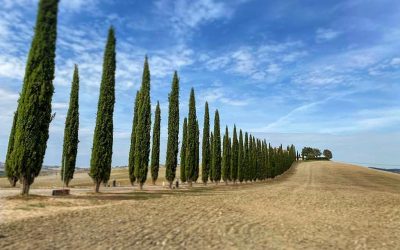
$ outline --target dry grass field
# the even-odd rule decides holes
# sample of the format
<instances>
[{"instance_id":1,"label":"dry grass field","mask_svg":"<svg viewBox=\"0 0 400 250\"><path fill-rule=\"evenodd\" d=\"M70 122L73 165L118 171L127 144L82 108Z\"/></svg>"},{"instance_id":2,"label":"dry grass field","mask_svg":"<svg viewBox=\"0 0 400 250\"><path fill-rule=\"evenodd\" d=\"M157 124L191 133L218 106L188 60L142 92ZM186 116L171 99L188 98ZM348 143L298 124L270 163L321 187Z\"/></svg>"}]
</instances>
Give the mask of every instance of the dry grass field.
<instances>
[{"instance_id":1,"label":"dry grass field","mask_svg":"<svg viewBox=\"0 0 400 250\"><path fill-rule=\"evenodd\" d=\"M168 190L158 186L145 185L145 191L141 192L128 186L127 170L121 169L113 171L113 177L123 186L115 188L102 188L102 194L91 194L91 182L86 173L79 173L72 183L71 195L67 197L49 197L51 187L62 185L54 181L60 176L41 176L35 181L30 198L22 198L15 195L20 190L8 188L4 179L0 179L0 249L53 249L57 248L82 249L263 249L400 249L400 175L378 171L356 166L329 162L303 162L292 167L287 173L273 181L238 185L211 184L206 187L199 183L190 191L184 187L177 190Z\"/></svg>"}]
</instances>

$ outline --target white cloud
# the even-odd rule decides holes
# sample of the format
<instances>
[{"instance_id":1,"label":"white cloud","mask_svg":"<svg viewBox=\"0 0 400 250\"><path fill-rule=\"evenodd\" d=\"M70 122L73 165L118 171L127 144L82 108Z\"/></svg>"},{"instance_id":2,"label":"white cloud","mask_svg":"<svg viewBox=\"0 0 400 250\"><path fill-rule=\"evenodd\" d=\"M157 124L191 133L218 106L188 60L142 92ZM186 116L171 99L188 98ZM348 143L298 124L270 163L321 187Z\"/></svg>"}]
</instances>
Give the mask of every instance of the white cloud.
<instances>
[{"instance_id":1,"label":"white cloud","mask_svg":"<svg viewBox=\"0 0 400 250\"><path fill-rule=\"evenodd\" d=\"M396 57L397 58L393 58L390 63L392 66L399 66L400 64L400 58Z\"/></svg>"},{"instance_id":2,"label":"white cloud","mask_svg":"<svg viewBox=\"0 0 400 250\"><path fill-rule=\"evenodd\" d=\"M290 64L298 62L308 55L308 52L303 49L304 44L300 41L289 41L281 43L270 42L257 46L244 46L226 51L215 56L208 54L200 54L200 60L206 69L212 71L223 70L228 73L232 73L249 77L254 80L262 82L273 82L284 72L282 68L287 68Z\"/></svg>"},{"instance_id":3,"label":"white cloud","mask_svg":"<svg viewBox=\"0 0 400 250\"><path fill-rule=\"evenodd\" d=\"M331 29L319 28L316 32L316 41L320 43L325 42L331 41L332 40L338 37L341 33L341 32Z\"/></svg>"},{"instance_id":4,"label":"white cloud","mask_svg":"<svg viewBox=\"0 0 400 250\"><path fill-rule=\"evenodd\" d=\"M232 106L245 106L249 104L250 100L249 98L243 98L243 95L237 95L235 94L227 88L225 87L212 87L214 88L204 89L200 92L198 99L199 99L199 103L205 103L206 101L211 104L216 103L227 104L225 105Z\"/></svg>"}]
</instances>

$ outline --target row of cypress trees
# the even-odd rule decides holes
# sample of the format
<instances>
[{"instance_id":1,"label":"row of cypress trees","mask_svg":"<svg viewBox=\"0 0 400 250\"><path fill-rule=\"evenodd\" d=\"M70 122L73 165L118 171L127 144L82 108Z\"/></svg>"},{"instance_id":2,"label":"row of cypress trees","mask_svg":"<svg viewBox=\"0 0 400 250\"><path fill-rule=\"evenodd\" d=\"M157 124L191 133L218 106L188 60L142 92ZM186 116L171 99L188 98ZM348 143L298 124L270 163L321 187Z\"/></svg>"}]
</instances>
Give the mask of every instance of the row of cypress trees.
<instances>
[{"instance_id":1,"label":"row of cypress trees","mask_svg":"<svg viewBox=\"0 0 400 250\"><path fill-rule=\"evenodd\" d=\"M201 168L202 181L205 185L209 181L218 183L222 180L227 184L229 181L236 182L263 180L276 177L284 172L297 160L296 151L294 145L289 146L284 150L282 145L276 148L271 147L265 140L258 139L246 132L243 139L243 133L240 129L238 137L236 126L234 126L232 138L229 134L228 126L225 129L225 133L221 142L219 113L216 109L214 120L214 131L210 133L209 108L207 101L205 104L202 147L202 170ZM184 117L183 130L183 139L181 148L180 181L187 182L189 186L198 180L199 174L199 132L196 114L194 90L192 89L190 94L188 118Z\"/></svg>"},{"instance_id":2,"label":"row of cypress trees","mask_svg":"<svg viewBox=\"0 0 400 250\"><path fill-rule=\"evenodd\" d=\"M19 179L22 183L22 194L28 194L30 186L41 169L47 144L49 124L54 117L51 113L51 101L54 90L53 81L54 77L58 0L40 0L35 31L27 62L23 86L15 113L6 156L6 173L12 187ZM226 182L263 180L283 173L293 162L294 145L284 151L282 147L274 148L246 133L244 139L241 129L238 138L235 126L232 139L226 127L221 153L220 123L218 109L215 113L213 133L210 131L208 102L205 106L202 146L202 180L205 184L209 180L218 183L221 179ZM150 145L152 145L150 166L152 181L154 184L158 177L159 164L161 111L158 101L156 106L152 142L150 143L151 135L150 70L147 56L145 56L144 66L140 90L136 93L128 164L130 181L132 185L137 182L141 190L146 181L150 157ZM113 117L115 98L116 43L114 27L110 27L104 52L102 77L101 81L89 174L94 183L95 192L99 191L100 184L108 182L110 177L113 141ZM186 182L190 185L198 180L200 173L200 139L199 122L197 118L194 89L192 87L190 94L188 117L184 119L182 141L181 145L180 174L181 181ZM65 124L62 158L61 180L68 186L74 174L78 146L79 112L79 67L75 65L72 82L69 107ZM166 178L171 188L176 176L176 170L178 163L179 137L179 77L175 70L173 77L169 99L167 152L166 157Z\"/></svg>"}]
</instances>

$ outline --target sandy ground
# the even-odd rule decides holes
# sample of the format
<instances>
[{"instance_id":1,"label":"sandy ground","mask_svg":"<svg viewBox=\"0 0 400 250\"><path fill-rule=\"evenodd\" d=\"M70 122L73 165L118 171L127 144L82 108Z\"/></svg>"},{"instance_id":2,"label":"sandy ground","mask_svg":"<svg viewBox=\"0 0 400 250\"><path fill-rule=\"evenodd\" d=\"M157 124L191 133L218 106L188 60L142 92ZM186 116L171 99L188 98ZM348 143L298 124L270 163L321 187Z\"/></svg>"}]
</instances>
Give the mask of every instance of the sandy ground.
<instances>
[{"instance_id":1,"label":"sandy ground","mask_svg":"<svg viewBox=\"0 0 400 250\"><path fill-rule=\"evenodd\" d=\"M52 249L56 248L77 249L289 249L400 249L400 175L355 166L329 162L304 162L293 167L288 173L274 181L239 185L210 185L206 188L199 184L191 190L166 190L159 186L155 187L147 186L148 191L140 192L129 187L107 188L99 195L88 193L91 189L79 185L72 189L72 196L55 198L47 196L50 190L45 188L38 178L37 187L31 192L38 195L25 199L14 195L18 190L6 188L0 188L0 249Z\"/></svg>"}]
</instances>

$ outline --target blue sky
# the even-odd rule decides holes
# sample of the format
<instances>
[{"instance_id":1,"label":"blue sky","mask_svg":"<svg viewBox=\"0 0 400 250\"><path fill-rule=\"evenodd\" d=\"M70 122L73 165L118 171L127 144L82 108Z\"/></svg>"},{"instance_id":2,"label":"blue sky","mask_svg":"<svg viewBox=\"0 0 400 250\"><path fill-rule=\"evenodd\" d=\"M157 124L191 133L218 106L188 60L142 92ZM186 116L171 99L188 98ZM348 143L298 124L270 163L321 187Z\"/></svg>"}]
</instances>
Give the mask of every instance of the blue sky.
<instances>
[{"instance_id":1,"label":"blue sky","mask_svg":"<svg viewBox=\"0 0 400 250\"><path fill-rule=\"evenodd\" d=\"M80 139L77 164L84 167L89 165L102 65L102 58L108 26L114 25L117 37L117 68L113 166L127 164L135 92L139 88L144 56L148 54L152 79L151 96L153 109L158 99L161 105L162 119L161 161L164 162L167 132L168 95L174 69L179 71L181 89L181 121L187 114L190 87L195 88L199 121L202 127L205 100L209 101L212 117L215 109L220 109L222 129L227 124L231 129L234 123L239 127L269 141L274 145L294 143L299 150L304 145L332 149L335 160L385 167L399 166L400 130L400 2L395 0L345 0L341 1L259 0L156 0L152 1L96 0L61 0L59 10L55 88L52 107L57 116L51 125L45 164L60 164L64 125L74 64L79 64L81 82L80 97ZM0 0L0 161L4 161L11 124L23 78L26 59L33 34L37 4L35 0Z\"/></svg>"}]
</instances>

